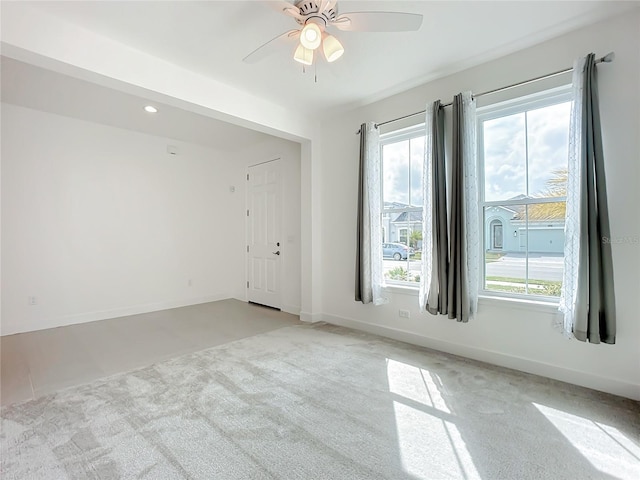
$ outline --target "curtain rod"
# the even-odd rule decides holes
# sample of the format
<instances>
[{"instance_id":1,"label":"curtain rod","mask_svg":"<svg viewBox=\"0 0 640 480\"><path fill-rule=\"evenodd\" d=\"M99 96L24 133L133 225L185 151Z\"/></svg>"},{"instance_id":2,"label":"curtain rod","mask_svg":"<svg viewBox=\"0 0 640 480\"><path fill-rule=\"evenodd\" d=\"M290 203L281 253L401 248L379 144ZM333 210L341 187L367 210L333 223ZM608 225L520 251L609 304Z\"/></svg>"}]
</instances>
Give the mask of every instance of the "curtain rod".
<instances>
[{"instance_id":1,"label":"curtain rod","mask_svg":"<svg viewBox=\"0 0 640 480\"><path fill-rule=\"evenodd\" d=\"M516 83L503 87L498 88L473 95L473 98L475 98L496 93L545 79L573 71L573 67L569 67L558 71L537 77ZM417 112L380 123L375 124L376 128L408 118L426 113L426 109L421 111ZM611 63L615 57L615 52L611 52L606 55L596 60L595 63ZM442 108L447 107L452 105L452 103L449 103L441 105ZM359 130L356 134L360 134Z\"/></svg>"}]
</instances>

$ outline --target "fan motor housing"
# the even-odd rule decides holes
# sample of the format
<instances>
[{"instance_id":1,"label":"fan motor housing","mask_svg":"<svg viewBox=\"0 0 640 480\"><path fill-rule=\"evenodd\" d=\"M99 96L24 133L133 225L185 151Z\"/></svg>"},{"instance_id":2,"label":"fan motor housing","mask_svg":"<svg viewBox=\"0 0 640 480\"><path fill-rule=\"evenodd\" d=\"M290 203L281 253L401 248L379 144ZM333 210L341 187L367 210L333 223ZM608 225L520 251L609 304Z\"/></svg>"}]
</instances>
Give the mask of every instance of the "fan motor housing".
<instances>
[{"instance_id":1,"label":"fan motor housing","mask_svg":"<svg viewBox=\"0 0 640 480\"><path fill-rule=\"evenodd\" d=\"M315 0L296 0L294 6L298 8L303 19L295 19L299 24L303 25L311 18L315 17L324 20L325 24L332 22L337 16L337 3L332 7L321 12L319 12L320 6L320 2Z\"/></svg>"}]
</instances>

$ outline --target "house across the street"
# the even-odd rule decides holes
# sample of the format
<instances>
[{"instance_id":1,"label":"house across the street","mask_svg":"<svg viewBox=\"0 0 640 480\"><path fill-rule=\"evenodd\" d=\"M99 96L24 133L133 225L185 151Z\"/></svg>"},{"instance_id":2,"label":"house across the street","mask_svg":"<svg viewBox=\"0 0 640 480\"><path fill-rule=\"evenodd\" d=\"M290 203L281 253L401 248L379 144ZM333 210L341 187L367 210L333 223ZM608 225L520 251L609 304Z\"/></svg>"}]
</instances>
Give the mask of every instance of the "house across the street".
<instances>
[{"instance_id":1,"label":"house across the street","mask_svg":"<svg viewBox=\"0 0 640 480\"><path fill-rule=\"evenodd\" d=\"M549 206L557 204L537 204L528 207L530 211L527 219L524 206L493 206L486 208L484 217L485 227L485 234L484 243L486 251L496 253L545 253L562 254L564 246L564 210L558 210ZM404 211L402 212L383 212L383 242L389 242L406 244L410 241L413 232L422 232L422 211ZM397 202L385 202L384 209L402 209L410 206ZM422 246L422 240L418 240L413 246L419 251ZM516 197L509 200L516 200L522 197Z\"/></svg>"}]
</instances>

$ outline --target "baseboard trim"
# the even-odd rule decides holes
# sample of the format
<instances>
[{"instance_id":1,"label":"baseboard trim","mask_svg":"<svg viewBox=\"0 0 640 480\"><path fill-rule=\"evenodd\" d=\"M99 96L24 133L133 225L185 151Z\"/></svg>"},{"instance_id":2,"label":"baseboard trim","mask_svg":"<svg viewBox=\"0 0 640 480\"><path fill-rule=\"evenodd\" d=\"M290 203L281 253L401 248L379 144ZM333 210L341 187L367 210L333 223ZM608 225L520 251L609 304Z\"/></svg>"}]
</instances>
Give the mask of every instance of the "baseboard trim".
<instances>
[{"instance_id":1,"label":"baseboard trim","mask_svg":"<svg viewBox=\"0 0 640 480\"><path fill-rule=\"evenodd\" d=\"M300 311L300 320L304 322L311 323L316 323L322 321L323 321L323 314L318 313L314 313L304 312Z\"/></svg>"},{"instance_id":2,"label":"baseboard trim","mask_svg":"<svg viewBox=\"0 0 640 480\"><path fill-rule=\"evenodd\" d=\"M298 316L301 314L301 310L299 306L284 304L281 309L281 311Z\"/></svg>"},{"instance_id":3,"label":"baseboard trim","mask_svg":"<svg viewBox=\"0 0 640 480\"><path fill-rule=\"evenodd\" d=\"M187 299L146 304L129 306L101 311L83 313L58 317L41 322L43 326L36 328L25 328L18 325L2 325L2 336L41 330L114 318L134 315L206 303L227 299L232 297L230 295L221 293L212 295L191 298Z\"/></svg>"},{"instance_id":4,"label":"baseboard trim","mask_svg":"<svg viewBox=\"0 0 640 480\"><path fill-rule=\"evenodd\" d=\"M541 362L522 357L514 356L494 351L467 346L437 339L401 329L369 323L350 318L327 314L322 314L322 320L328 323L368 332L412 344L492 364L525 372L628 398L633 400L640 401L640 384L635 384L616 379L603 377L580 371Z\"/></svg>"}]
</instances>

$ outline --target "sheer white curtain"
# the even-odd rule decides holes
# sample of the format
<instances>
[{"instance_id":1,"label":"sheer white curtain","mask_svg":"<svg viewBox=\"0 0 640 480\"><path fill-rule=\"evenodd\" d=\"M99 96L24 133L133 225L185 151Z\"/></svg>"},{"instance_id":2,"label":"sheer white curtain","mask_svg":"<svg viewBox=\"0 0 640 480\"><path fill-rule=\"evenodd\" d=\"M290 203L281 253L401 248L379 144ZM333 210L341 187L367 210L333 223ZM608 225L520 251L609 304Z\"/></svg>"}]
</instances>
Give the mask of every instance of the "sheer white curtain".
<instances>
[{"instance_id":1,"label":"sheer white curtain","mask_svg":"<svg viewBox=\"0 0 640 480\"><path fill-rule=\"evenodd\" d=\"M479 249L480 239L479 234L477 180L477 134L476 101L472 96L471 92L462 92L463 126L462 138L464 171L465 203L464 207L466 236L468 250L467 257L469 302L470 306L470 318L474 318L477 312L479 280Z\"/></svg>"},{"instance_id":2,"label":"sheer white curtain","mask_svg":"<svg viewBox=\"0 0 640 480\"><path fill-rule=\"evenodd\" d=\"M474 317L477 311L479 258L478 251L479 240L478 231L478 210L476 160L476 114L475 101L470 92L463 92L454 97L452 108L453 117L450 204L450 229L449 240L450 246L448 288L448 304L447 313L449 317L460 322L466 322Z\"/></svg>"},{"instance_id":3,"label":"sheer white curtain","mask_svg":"<svg viewBox=\"0 0 640 480\"><path fill-rule=\"evenodd\" d=\"M586 57L575 61L573 83L574 95L570 131L567 196L567 217L565 229L565 266L560 311L564 313L563 332L583 342L616 344L616 314L613 263L611 247L604 151L599 110L597 73L595 55L591 53Z\"/></svg>"},{"instance_id":4,"label":"sheer white curtain","mask_svg":"<svg viewBox=\"0 0 640 480\"><path fill-rule=\"evenodd\" d=\"M578 277L580 254L580 196L581 190L580 173L580 160L582 153L582 122L584 71L586 56L575 60L573 67L572 92L573 97L570 121L566 207L564 259L564 270L559 309L564 315L559 325L564 335L570 338L573 337L573 327L576 311L576 301L578 286Z\"/></svg>"},{"instance_id":5,"label":"sheer white curtain","mask_svg":"<svg viewBox=\"0 0 640 480\"><path fill-rule=\"evenodd\" d=\"M366 144L368 160L366 171L366 177L369 202L368 206L371 225L370 231L371 257L371 279L373 298L373 302L376 306L389 302L383 295L384 280L383 269L382 237L381 216L382 204L381 177L381 161L379 135L379 129L373 124L368 124L369 132L367 146Z\"/></svg>"},{"instance_id":6,"label":"sheer white curtain","mask_svg":"<svg viewBox=\"0 0 640 480\"><path fill-rule=\"evenodd\" d=\"M432 187L433 177L433 103L429 103L426 108L425 123L425 150L422 177L424 192L423 200L422 225L423 251L421 277L419 295L419 303L421 311L424 311L426 305L432 278L433 258L433 215L432 211L433 197L433 191Z\"/></svg>"}]
</instances>

